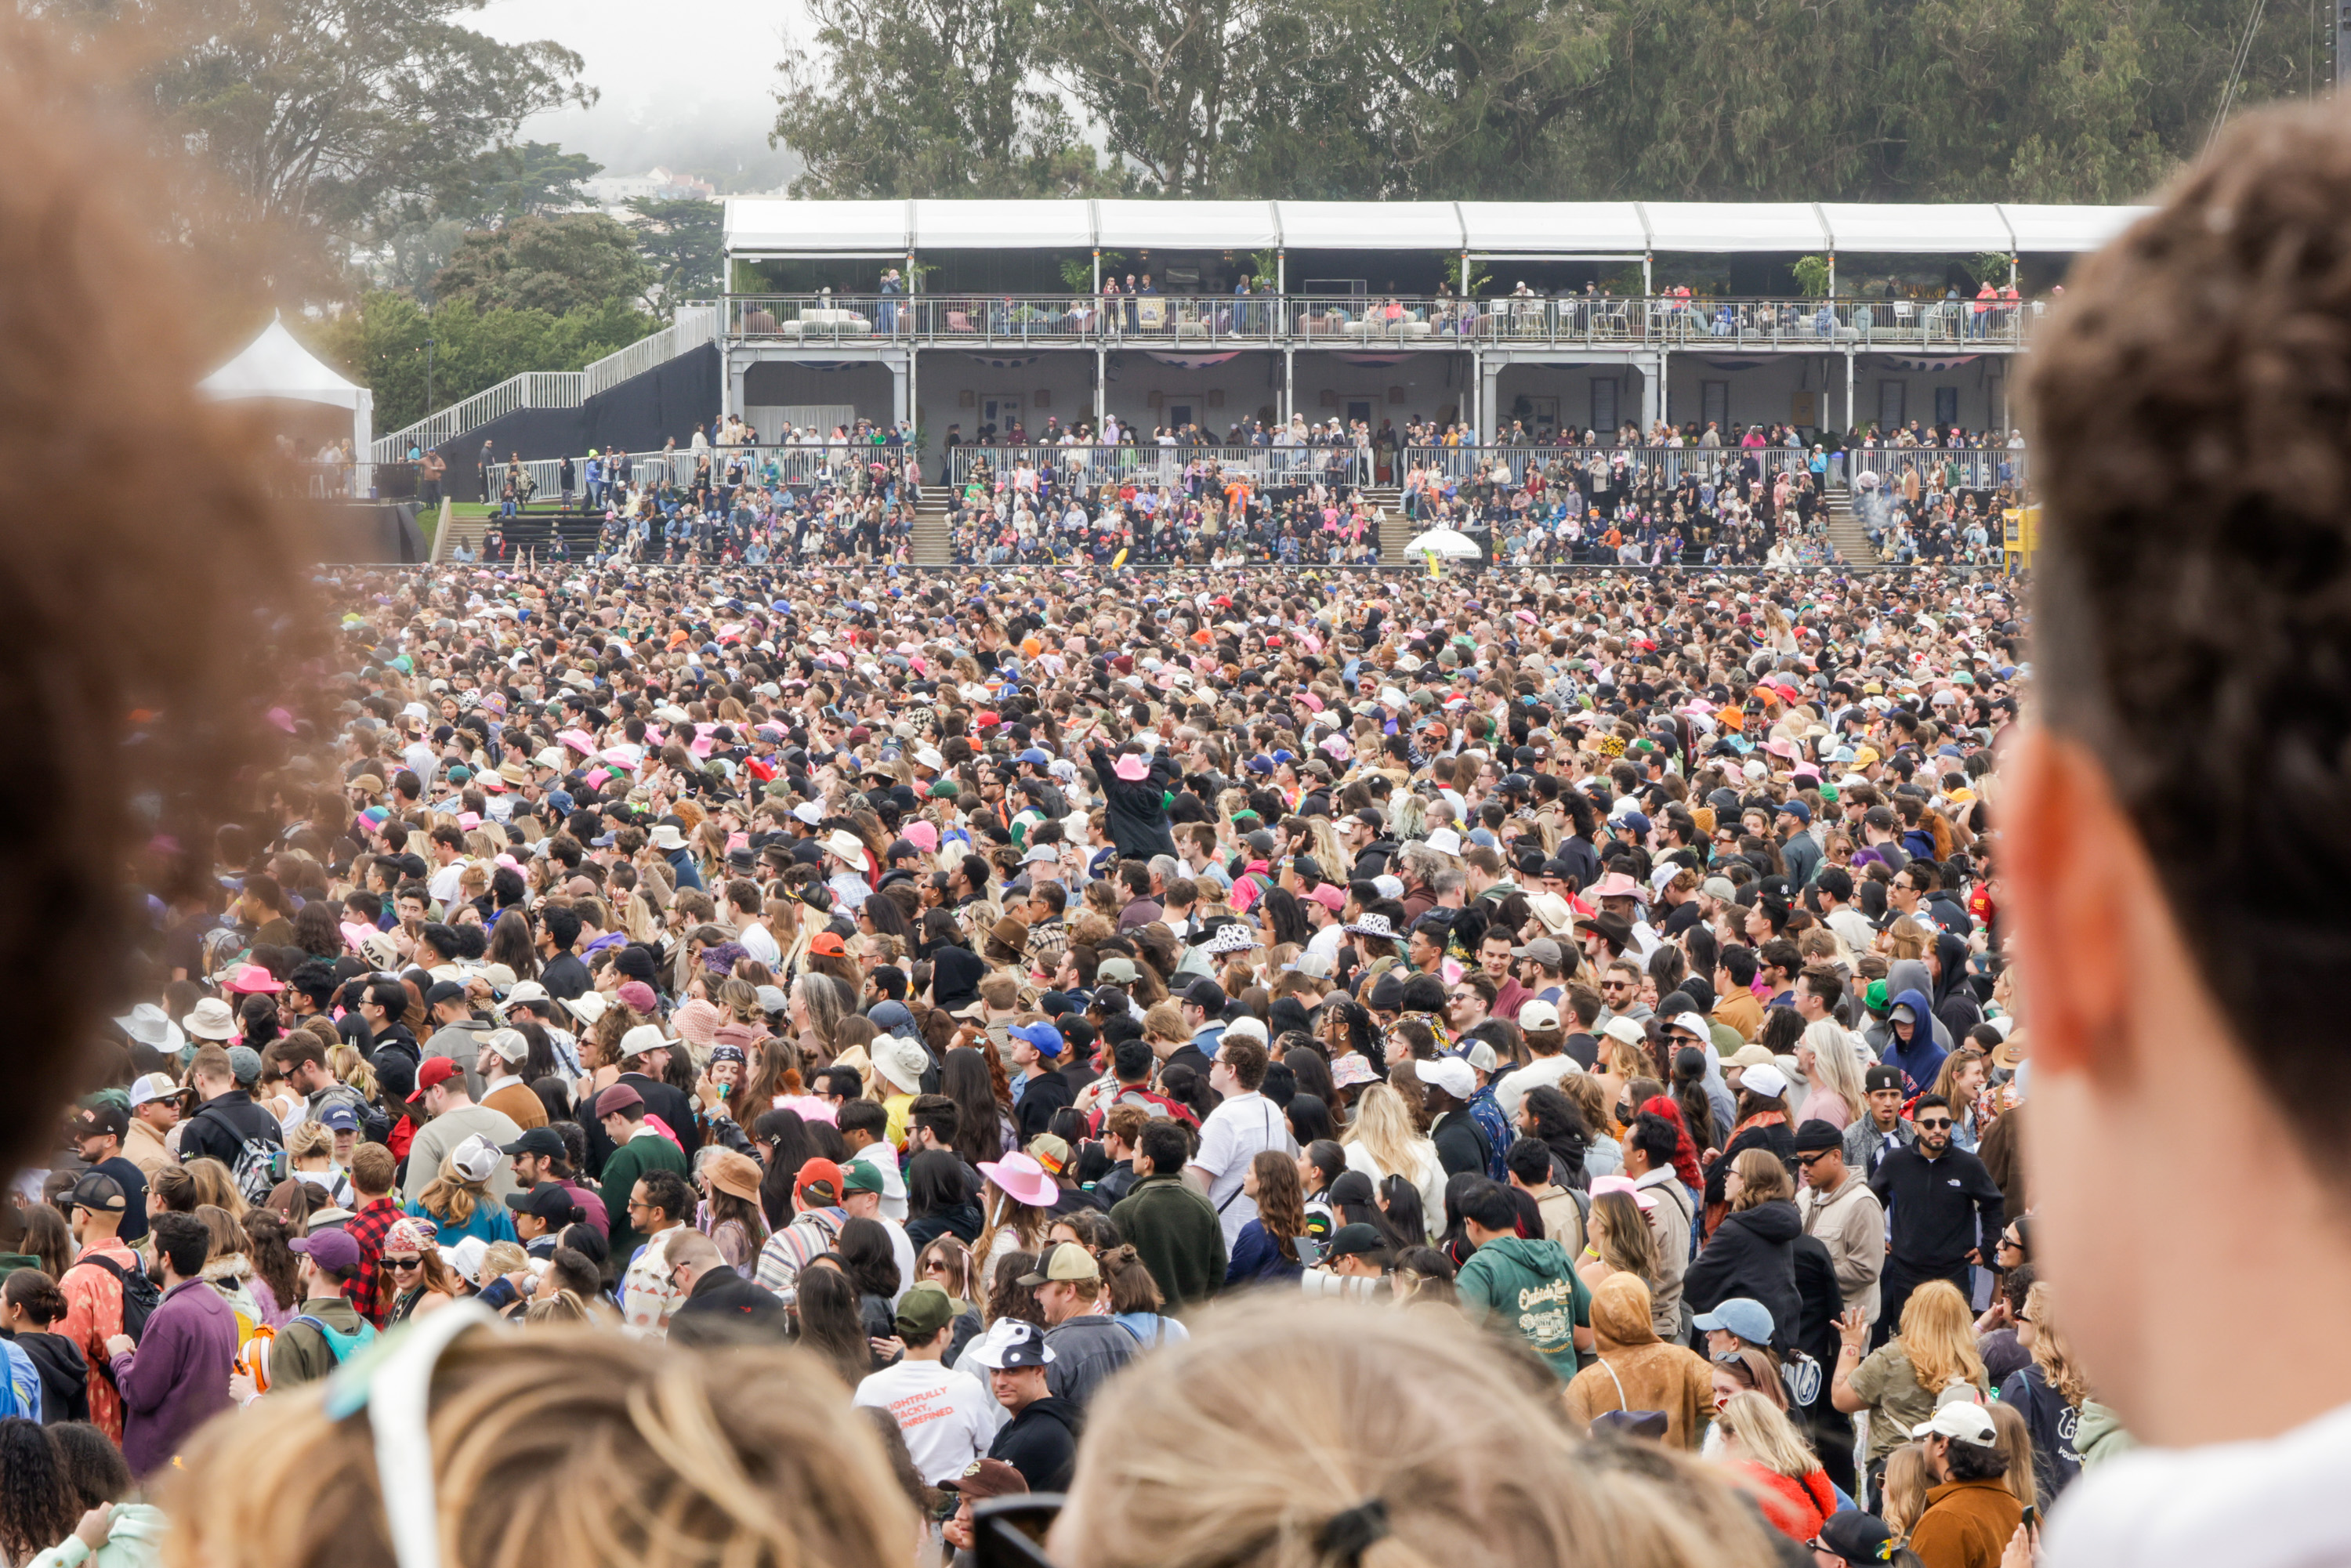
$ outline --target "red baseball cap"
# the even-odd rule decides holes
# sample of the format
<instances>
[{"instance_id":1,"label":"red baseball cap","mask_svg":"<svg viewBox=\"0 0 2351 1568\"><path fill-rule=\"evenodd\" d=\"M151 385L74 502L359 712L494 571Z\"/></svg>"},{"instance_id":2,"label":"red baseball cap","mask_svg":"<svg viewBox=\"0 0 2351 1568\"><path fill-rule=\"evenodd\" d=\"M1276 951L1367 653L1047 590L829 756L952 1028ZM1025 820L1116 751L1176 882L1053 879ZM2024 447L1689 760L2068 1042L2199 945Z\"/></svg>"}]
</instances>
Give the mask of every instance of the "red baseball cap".
<instances>
[{"instance_id":1,"label":"red baseball cap","mask_svg":"<svg viewBox=\"0 0 2351 1568\"><path fill-rule=\"evenodd\" d=\"M417 1089L409 1098L410 1104L419 1103L425 1090L463 1075L463 1069L453 1058L436 1057L423 1061L417 1071Z\"/></svg>"},{"instance_id":2,"label":"red baseball cap","mask_svg":"<svg viewBox=\"0 0 2351 1568\"><path fill-rule=\"evenodd\" d=\"M795 1193L821 1207L837 1207L845 1190L843 1175L839 1165L829 1159L818 1157L804 1162L795 1179Z\"/></svg>"}]
</instances>

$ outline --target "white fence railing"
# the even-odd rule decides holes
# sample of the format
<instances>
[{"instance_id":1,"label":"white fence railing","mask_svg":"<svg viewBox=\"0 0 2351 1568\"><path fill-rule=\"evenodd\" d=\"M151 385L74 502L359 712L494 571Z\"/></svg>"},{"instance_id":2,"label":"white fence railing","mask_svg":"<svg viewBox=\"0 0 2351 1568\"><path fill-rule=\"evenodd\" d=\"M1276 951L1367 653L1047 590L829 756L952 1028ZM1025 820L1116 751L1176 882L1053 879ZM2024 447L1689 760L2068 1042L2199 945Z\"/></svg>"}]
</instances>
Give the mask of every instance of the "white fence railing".
<instances>
[{"instance_id":1,"label":"white fence railing","mask_svg":"<svg viewBox=\"0 0 2351 1568\"><path fill-rule=\"evenodd\" d=\"M525 409L567 409L703 344L717 340L723 315L717 304L696 302L679 308L671 325L591 363L580 371L525 371L433 413L402 429L378 438L371 448L375 462L389 463L404 458L411 445L429 450L502 417Z\"/></svg>"},{"instance_id":2,"label":"white fence railing","mask_svg":"<svg viewBox=\"0 0 2351 1568\"><path fill-rule=\"evenodd\" d=\"M1017 484L1016 472L1024 465L1062 487L1133 480L1170 487L1192 471L1213 465L1220 475L1247 476L1254 483L1269 486L1303 485L1317 482L1358 485L1368 482L1368 454L1348 445L1189 446L1144 444L1132 445L960 445L950 454L948 478L958 486L967 483L984 462L997 480Z\"/></svg>"}]
</instances>

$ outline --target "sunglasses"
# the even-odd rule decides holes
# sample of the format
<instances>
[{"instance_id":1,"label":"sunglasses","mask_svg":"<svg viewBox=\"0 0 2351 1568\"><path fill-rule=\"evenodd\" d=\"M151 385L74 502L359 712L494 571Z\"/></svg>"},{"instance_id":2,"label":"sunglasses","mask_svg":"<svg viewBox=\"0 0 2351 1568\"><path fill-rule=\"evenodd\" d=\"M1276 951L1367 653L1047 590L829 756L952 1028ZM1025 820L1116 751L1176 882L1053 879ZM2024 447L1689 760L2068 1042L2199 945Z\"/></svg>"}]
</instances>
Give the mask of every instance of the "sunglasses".
<instances>
[{"instance_id":1,"label":"sunglasses","mask_svg":"<svg viewBox=\"0 0 2351 1568\"><path fill-rule=\"evenodd\" d=\"M1801 1167L1808 1169L1817 1164L1824 1155L1819 1153L1807 1155L1799 1154L1796 1157L1796 1162Z\"/></svg>"},{"instance_id":2,"label":"sunglasses","mask_svg":"<svg viewBox=\"0 0 2351 1568\"><path fill-rule=\"evenodd\" d=\"M1935 1119L1918 1119L1915 1124L1921 1130L1948 1129L1955 1124L1951 1118L1937 1118Z\"/></svg>"},{"instance_id":3,"label":"sunglasses","mask_svg":"<svg viewBox=\"0 0 2351 1568\"><path fill-rule=\"evenodd\" d=\"M385 1267L395 1271L405 1271L421 1268L423 1260L421 1257L397 1258L388 1256L381 1259Z\"/></svg>"}]
</instances>

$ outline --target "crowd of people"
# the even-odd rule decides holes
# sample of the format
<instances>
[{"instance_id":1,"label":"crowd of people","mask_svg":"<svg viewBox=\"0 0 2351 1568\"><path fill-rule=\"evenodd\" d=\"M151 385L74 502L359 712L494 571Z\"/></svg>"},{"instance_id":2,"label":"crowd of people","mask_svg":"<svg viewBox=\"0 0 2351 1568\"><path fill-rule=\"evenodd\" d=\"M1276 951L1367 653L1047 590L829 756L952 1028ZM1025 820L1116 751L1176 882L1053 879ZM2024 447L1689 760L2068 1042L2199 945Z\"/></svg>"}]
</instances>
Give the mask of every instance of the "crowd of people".
<instances>
[{"instance_id":1,"label":"crowd of people","mask_svg":"<svg viewBox=\"0 0 2351 1568\"><path fill-rule=\"evenodd\" d=\"M1426 1362L1393 1397L1441 1405L1479 1385L1479 1451L1549 1454L1606 1498L1541 1524L1560 1540L1681 1542L1672 1561L1769 1561L1772 1540L1872 1562L1906 1542L1929 1568L1990 1568L2023 1519L2126 1440L2068 1353L2062 1301L2032 1277L2030 1197L2015 1144L2030 1070L2001 941L1991 751L2017 716L2025 629L2009 589L1947 575L1761 591L1697 573L1520 580L1475 601L1437 581L1181 571L1106 599L1089 572L1017 567L905 583L879 570L662 572L614 562L340 574L333 666L245 818L219 831L194 891L158 906L145 984L47 1167L22 1176L6 1301L25 1419L86 1418L198 1533L249 1529L197 1490L318 1448L343 1383L399 1345L448 1338L435 1402L503 1423L544 1364L587 1406L677 1376L652 1348L798 1345L858 1440L835 1457L905 1548L945 1553L1019 1516L1010 1494L1066 1495L1076 1560L1167 1560L1132 1488L1178 1487L1186 1427L1259 1429L1263 1401L1410 1343ZM743 1445L777 1421L715 1372L690 1388ZM1386 1467L1388 1423L1332 1416L1329 1439ZM1365 1486L1391 1512L1322 1527L1416 1534L1401 1490ZM1293 1456L1210 1511L1228 1537ZM613 1389L571 1389L582 1364L607 1366Z\"/></svg>"}]
</instances>

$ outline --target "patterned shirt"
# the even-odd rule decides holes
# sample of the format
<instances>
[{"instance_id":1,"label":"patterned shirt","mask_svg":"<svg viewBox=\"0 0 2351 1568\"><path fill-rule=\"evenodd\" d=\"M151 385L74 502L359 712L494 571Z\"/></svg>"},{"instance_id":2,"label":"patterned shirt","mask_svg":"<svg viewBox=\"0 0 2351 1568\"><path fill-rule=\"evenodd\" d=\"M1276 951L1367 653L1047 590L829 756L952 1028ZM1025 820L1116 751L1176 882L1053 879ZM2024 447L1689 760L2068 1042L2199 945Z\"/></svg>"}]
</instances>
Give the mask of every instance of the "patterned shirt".
<instances>
[{"instance_id":1,"label":"patterned shirt","mask_svg":"<svg viewBox=\"0 0 2351 1568\"><path fill-rule=\"evenodd\" d=\"M385 1326L385 1311L379 1305L381 1249L383 1239L392 1225L404 1216L400 1204L388 1195L375 1198L359 1209L343 1228L358 1244L360 1256L357 1274L342 1287L344 1296L363 1319L380 1329Z\"/></svg>"},{"instance_id":2,"label":"patterned shirt","mask_svg":"<svg viewBox=\"0 0 2351 1568\"><path fill-rule=\"evenodd\" d=\"M124 1411L120 1396L112 1379L94 1370L112 1364L112 1355L105 1349L108 1338L124 1332L123 1282L97 1263L79 1262L67 1270L59 1284L68 1304L67 1314L55 1331L79 1348L92 1371L87 1385L92 1421L120 1446L124 1435ZM81 1258L102 1254L125 1272L144 1270L136 1254L117 1238L109 1237L82 1249Z\"/></svg>"}]
</instances>

